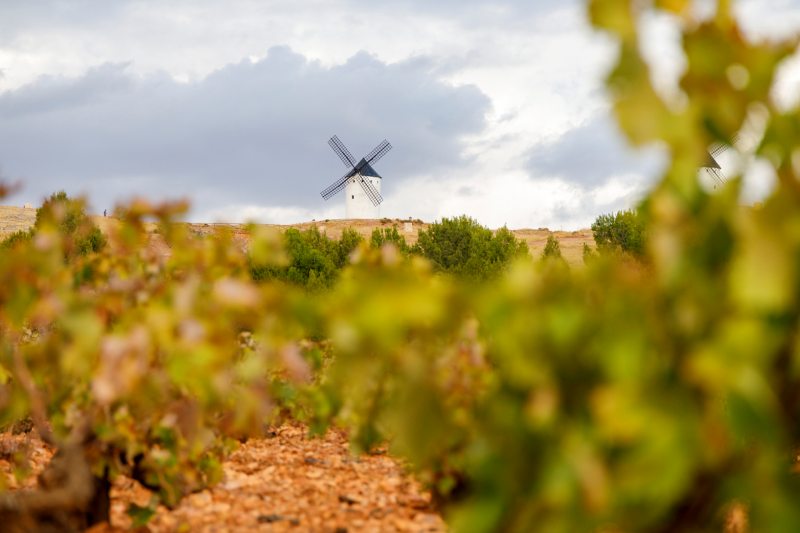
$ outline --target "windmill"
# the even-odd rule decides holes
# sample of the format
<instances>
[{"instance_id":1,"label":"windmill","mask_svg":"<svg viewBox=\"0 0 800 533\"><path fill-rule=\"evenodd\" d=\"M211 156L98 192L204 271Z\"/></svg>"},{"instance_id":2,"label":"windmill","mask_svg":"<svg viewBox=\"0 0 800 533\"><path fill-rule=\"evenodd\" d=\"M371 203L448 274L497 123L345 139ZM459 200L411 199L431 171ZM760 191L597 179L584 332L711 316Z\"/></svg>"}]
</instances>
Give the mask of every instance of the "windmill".
<instances>
[{"instance_id":1,"label":"windmill","mask_svg":"<svg viewBox=\"0 0 800 533\"><path fill-rule=\"evenodd\" d=\"M708 158L705 164L700 168L706 171L708 175L710 175L717 185L724 185L725 179L721 172L721 167L715 158L718 156L724 151L725 147L722 145L715 145L708 151Z\"/></svg>"},{"instance_id":2,"label":"windmill","mask_svg":"<svg viewBox=\"0 0 800 533\"><path fill-rule=\"evenodd\" d=\"M375 219L380 217L379 205L383 200L380 191L382 178L374 169L372 165L382 158L392 147L388 141L384 140L363 158L357 162L345 145L335 135L327 142L349 170L347 173L321 192L321 196L327 200L345 188L346 196L346 218L350 219L359 218Z\"/></svg>"},{"instance_id":3,"label":"windmill","mask_svg":"<svg viewBox=\"0 0 800 533\"><path fill-rule=\"evenodd\" d=\"M701 170L704 170L709 175L715 183L715 187L718 185L724 185L726 180L725 177L722 173L722 168L716 159L727 150L729 146L719 143L715 143L708 149L708 158L705 164L701 165ZM733 137L731 146L735 146L739 138L738 134Z\"/></svg>"}]
</instances>

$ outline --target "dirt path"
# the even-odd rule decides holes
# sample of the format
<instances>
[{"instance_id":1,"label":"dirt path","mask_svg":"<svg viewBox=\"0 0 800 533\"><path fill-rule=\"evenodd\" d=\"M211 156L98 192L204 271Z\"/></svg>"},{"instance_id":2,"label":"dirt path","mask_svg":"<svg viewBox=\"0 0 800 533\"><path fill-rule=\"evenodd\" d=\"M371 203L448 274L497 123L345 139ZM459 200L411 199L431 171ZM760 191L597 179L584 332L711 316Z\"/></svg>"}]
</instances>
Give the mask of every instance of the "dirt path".
<instances>
[{"instance_id":1,"label":"dirt path","mask_svg":"<svg viewBox=\"0 0 800 533\"><path fill-rule=\"evenodd\" d=\"M205 532L228 531L299 531L339 533L361 531L445 531L440 517L431 510L428 495L402 470L397 461L384 455L354 457L349 453L345 436L341 431L331 431L323 438L307 438L303 426L285 425L276 430L273 438L249 440L224 463L225 479L219 486L189 496L173 511L160 507L148 528L152 533L178 531ZM112 524L126 528L131 523L124 511L130 501L145 505L150 493L130 480L119 480L113 489Z\"/></svg>"},{"instance_id":2,"label":"dirt path","mask_svg":"<svg viewBox=\"0 0 800 533\"><path fill-rule=\"evenodd\" d=\"M354 456L349 453L344 433L336 430L329 431L324 438L308 438L304 426L288 424L275 429L271 438L253 439L245 443L224 462L224 481L217 486L188 496L173 511L161 506L144 531L155 533L168 532L217 532L282 531L336 533L399 531L430 532L446 531L443 521L431 508L428 494L403 470L398 461L385 455ZM130 530L131 521L125 512L131 502L144 506L150 501L151 493L127 477L116 480L112 489L111 525L101 525L91 529L91 533L116 533ZM51 455L39 441L31 441L33 471L41 471ZM0 442L13 440L19 444L21 436L2 435ZM0 460L0 471L8 471L8 463ZM9 447L16 450L18 444Z\"/></svg>"}]
</instances>

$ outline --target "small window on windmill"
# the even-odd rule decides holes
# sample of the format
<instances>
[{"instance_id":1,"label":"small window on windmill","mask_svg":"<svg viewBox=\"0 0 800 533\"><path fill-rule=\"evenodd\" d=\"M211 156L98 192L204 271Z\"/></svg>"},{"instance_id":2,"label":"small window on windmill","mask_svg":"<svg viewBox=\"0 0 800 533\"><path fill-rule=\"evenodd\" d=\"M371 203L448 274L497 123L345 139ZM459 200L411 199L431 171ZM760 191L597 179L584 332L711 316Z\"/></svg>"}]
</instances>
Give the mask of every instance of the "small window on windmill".
<instances>
[{"instance_id":1,"label":"small window on windmill","mask_svg":"<svg viewBox=\"0 0 800 533\"><path fill-rule=\"evenodd\" d=\"M354 195L351 195L351 199L354 199Z\"/></svg>"}]
</instances>

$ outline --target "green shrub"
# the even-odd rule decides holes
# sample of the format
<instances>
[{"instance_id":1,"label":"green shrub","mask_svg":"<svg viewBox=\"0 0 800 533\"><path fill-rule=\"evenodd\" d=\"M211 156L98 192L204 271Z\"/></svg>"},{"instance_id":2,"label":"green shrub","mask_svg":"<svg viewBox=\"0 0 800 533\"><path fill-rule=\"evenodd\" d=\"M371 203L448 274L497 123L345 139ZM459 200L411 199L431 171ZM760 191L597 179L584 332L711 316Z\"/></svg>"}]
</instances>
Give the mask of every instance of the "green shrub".
<instances>
[{"instance_id":1,"label":"green shrub","mask_svg":"<svg viewBox=\"0 0 800 533\"><path fill-rule=\"evenodd\" d=\"M11 234L4 239L1 244L2 248L7 249L12 248L20 243L29 241L33 235L33 231L30 229L26 230L19 230Z\"/></svg>"},{"instance_id":2,"label":"green shrub","mask_svg":"<svg viewBox=\"0 0 800 533\"><path fill-rule=\"evenodd\" d=\"M338 242L338 252L336 266L340 269L344 267L349 261L349 259L354 250L365 240L358 232L351 228L345 228Z\"/></svg>"},{"instance_id":3,"label":"green shrub","mask_svg":"<svg viewBox=\"0 0 800 533\"><path fill-rule=\"evenodd\" d=\"M463 215L451 219L443 218L441 222L431 224L428 228L419 232L418 240L412 251L430 260L438 271L450 273L460 278L476 281L491 279L500 274L514 258L527 255L528 249L527 244L519 240L506 228L502 228L495 233L479 224L473 218Z\"/></svg>"},{"instance_id":4,"label":"green shrub","mask_svg":"<svg viewBox=\"0 0 800 533\"><path fill-rule=\"evenodd\" d=\"M584 242L582 249L582 255L583 263L586 265L590 264L597 256L597 252L591 248L588 244Z\"/></svg>"},{"instance_id":5,"label":"green shrub","mask_svg":"<svg viewBox=\"0 0 800 533\"><path fill-rule=\"evenodd\" d=\"M381 248L384 244L391 243L404 255L408 255L410 249L403 235L401 235L396 224L389 228L375 228L371 235L370 242L370 246L376 249Z\"/></svg>"},{"instance_id":6,"label":"green shrub","mask_svg":"<svg viewBox=\"0 0 800 533\"><path fill-rule=\"evenodd\" d=\"M547 239L546 243L541 256L543 260L550 259L554 259L563 260L563 258L560 247L560 242L554 235L550 234Z\"/></svg>"},{"instance_id":7,"label":"green shrub","mask_svg":"<svg viewBox=\"0 0 800 533\"><path fill-rule=\"evenodd\" d=\"M611 214L599 215L591 227L597 248L600 252L625 252L641 259L645 252L645 224L643 219L635 210L627 210Z\"/></svg>"},{"instance_id":8,"label":"green shrub","mask_svg":"<svg viewBox=\"0 0 800 533\"><path fill-rule=\"evenodd\" d=\"M315 226L308 230L302 231L293 228L287 229L284 235L286 250L289 259L289 265L284 272L282 277L291 283L302 286L308 286L310 280L316 288L331 285L336 275L337 267L340 257L340 248L336 243L320 232Z\"/></svg>"},{"instance_id":9,"label":"green shrub","mask_svg":"<svg viewBox=\"0 0 800 533\"><path fill-rule=\"evenodd\" d=\"M28 241L39 231L47 227L57 230L66 240L64 252L66 260L71 260L78 256L83 256L101 251L106 244L106 238L100 230L86 214L84 200L70 198L63 190L53 194L43 202L42 206L37 209L34 225L28 230L20 230L8 236L2 243L2 248L11 248L19 243Z\"/></svg>"},{"instance_id":10,"label":"green shrub","mask_svg":"<svg viewBox=\"0 0 800 533\"><path fill-rule=\"evenodd\" d=\"M363 237L353 229L348 228L344 230L339 240L330 239L315 226L303 231L293 228L287 229L283 235L283 242L288 264L283 266L271 265L257 265L251 259L249 266L251 278L256 281L263 281L277 279L315 291L330 287L338 277L342 268L348 264L350 255L363 241Z\"/></svg>"}]
</instances>

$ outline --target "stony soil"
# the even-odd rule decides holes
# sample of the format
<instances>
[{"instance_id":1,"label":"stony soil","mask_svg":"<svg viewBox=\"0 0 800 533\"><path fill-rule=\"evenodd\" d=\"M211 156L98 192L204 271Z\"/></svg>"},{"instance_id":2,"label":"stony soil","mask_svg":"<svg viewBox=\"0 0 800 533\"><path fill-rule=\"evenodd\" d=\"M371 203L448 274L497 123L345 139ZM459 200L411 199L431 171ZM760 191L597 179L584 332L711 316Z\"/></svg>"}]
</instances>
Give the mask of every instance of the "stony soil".
<instances>
[{"instance_id":1,"label":"stony soil","mask_svg":"<svg viewBox=\"0 0 800 533\"><path fill-rule=\"evenodd\" d=\"M286 424L273 430L271 438L248 440L224 462L224 480L219 485L188 496L173 511L161 506L142 532L206 532L287 531L328 533L393 531L436 532L445 531L444 521L430 506L430 497L403 469L399 461L386 455L353 456L349 451L344 433L333 429L322 438L308 438L304 427L296 424ZM35 475L45 467L53 453L41 441L27 435L1 434L0 439L0 471L13 489L29 489L35 485ZM111 523L95 526L90 533L116 533L131 530L132 522L126 511L131 502L144 506L150 501L151 493L130 478L116 479L112 490ZM13 478L8 454L3 455L3 450L9 453L26 453L34 475L21 483Z\"/></svg>"}]
</instances>

